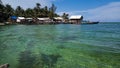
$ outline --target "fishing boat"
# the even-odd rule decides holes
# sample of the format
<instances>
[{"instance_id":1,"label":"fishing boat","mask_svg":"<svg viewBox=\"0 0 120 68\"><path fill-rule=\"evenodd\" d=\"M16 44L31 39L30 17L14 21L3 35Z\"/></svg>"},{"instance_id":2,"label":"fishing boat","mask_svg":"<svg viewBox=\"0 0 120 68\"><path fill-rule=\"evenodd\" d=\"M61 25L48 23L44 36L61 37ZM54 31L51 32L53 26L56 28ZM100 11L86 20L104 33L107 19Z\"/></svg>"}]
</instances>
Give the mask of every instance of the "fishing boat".
<instances>
[{"instance_id":1,"label":"fishing boat","mask_svg":"<svg viewBox=\"0 0 120 68\"><path fill-rule=\"evenodd\" d=\"M98 24L100 22L98 21L94 22L90 21L82 21L82 24Z\"/></svg>"}]
</instances>

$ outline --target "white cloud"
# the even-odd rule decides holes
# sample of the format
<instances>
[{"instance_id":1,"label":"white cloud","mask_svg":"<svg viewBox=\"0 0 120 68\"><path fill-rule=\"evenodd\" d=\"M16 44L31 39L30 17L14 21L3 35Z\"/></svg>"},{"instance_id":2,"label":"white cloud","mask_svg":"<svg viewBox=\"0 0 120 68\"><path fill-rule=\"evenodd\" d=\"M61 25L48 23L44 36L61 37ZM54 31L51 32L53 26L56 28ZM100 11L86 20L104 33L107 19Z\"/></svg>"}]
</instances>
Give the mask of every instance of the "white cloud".
<instances>
[{"instance_id":1,"label":"white cloud","mask_svg":"<svg viewBox=\"0 0 120 68\"><path fill-rule=\"evenodd\" d=\"M90 9L83 11L74 11L70 12L72 11L69 12L65 12L68 13L71 15L79 15L80 14L84 16L84 19L95 21L120 21L120 2L113 2L111 3L110 3L106 5L99 7L98 7L94 9ZM59 12L59 14L63 13L64 12Z\"/></svg>"},{"instance_id":2,"label":"white cloud","mask_svg":"<svg viewBox=\"0 0 120 68\"><path fill-rule=\"evenodd\" d=\"M35 3L39 3L43 6L50 6L53 1L57 1L55 0L2 0L4 4L8 4L12 5L12 7L16 8L16 6L20 6L24 8L32 8L37 4Z\"/></svg>"},{"instance_id":3,"label":"white cloud","mask_svg":"<svg viewBox=\"0 0 120 68\"><path fill-rule=\"evenodd\" d=\"M109 4L101 7L99 7L95 9L88 10L88 14L94 15L90 17L89 15L88 18L92 20L97 19L95 20L109 21L120 21L120 2L113 2Z\"/></svg>"}]
</instances>

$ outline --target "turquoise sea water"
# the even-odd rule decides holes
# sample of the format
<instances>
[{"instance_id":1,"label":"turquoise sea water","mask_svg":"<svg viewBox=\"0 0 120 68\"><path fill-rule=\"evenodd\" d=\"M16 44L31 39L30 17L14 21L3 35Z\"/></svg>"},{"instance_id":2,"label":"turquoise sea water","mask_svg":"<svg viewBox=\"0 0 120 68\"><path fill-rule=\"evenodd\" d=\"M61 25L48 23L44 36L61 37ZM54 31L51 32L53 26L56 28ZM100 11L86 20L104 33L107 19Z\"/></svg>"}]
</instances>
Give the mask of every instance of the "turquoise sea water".
<instances>
[{"instance_id":1,"label":"turquoise sea water","mask_svg":"<svg viewBox=\"0 0 120 68\"><path fill-rule=\"evenodd\" d=\"M74 25L69 24L51 25L14 25L0 26L0 64L8 63L10 64L10 68L119 68L120 66L120 23L116 23L112 22L114 23L102 23L91 25Z\"/></svg>"}]
</instances>

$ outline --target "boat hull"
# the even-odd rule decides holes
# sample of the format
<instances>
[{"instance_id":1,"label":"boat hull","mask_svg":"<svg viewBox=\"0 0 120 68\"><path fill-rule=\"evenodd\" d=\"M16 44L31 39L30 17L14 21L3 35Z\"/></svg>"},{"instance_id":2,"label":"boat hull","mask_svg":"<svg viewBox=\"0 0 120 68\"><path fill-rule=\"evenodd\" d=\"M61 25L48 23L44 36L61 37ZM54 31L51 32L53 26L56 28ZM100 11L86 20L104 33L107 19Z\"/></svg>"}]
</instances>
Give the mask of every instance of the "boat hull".
<instances>
[{"instance_id":1,"label":"boat hull","mask_svg":"<svg viewBox=\"0 0 120 68\"><path fill-rule=\"evenodd\" d=\"M84 24L98 24L100 22L84 22L86 23L81 23Z\"/></svg>"}]
</instances>

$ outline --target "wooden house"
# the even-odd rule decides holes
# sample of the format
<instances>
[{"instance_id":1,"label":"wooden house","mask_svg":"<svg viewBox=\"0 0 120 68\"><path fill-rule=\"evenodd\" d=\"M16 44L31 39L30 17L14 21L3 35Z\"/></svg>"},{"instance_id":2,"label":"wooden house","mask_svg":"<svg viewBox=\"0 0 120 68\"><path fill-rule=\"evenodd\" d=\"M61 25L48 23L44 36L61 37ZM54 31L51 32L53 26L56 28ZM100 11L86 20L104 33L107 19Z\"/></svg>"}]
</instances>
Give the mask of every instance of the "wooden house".
<instances>
[{"instance_id":1,"label":"wooden house","mask_svg":"<svg viewBox=\"0 0 120 68\"><path fill-rule=\"evenodd\" d=\"M73 24L81 24L82 20L83 20L83 16L81 15L75 15L77 16L72 16L68 19L71 20L69 22Z\"/></svg>"}]
</instances>

